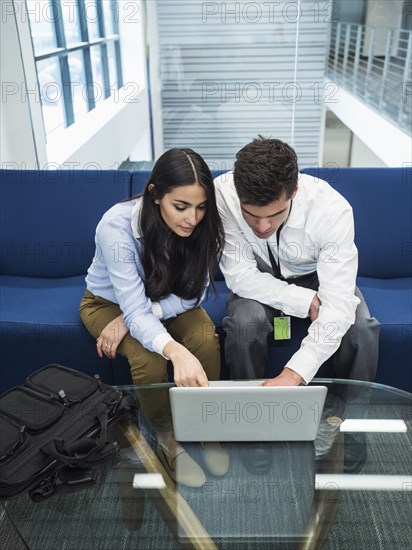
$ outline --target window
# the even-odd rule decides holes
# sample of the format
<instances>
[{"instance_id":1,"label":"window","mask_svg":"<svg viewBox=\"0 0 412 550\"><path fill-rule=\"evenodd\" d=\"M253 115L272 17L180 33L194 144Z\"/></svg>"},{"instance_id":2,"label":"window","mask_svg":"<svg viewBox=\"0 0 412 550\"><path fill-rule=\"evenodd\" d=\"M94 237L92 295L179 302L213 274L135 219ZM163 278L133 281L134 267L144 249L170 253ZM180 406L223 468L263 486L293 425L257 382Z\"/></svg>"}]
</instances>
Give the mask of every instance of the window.
<instances>
[{"instance_id":1,"label":"window","mask_svg":"<svg viewBox=\"0 0 412 550\"><path fill-rule=\"evenodd\" d=\"M56 130L66 128L79 121L79 119L112 95L123 86L120 53L119 24L117 0L26 0L30 24L45 130L47 138Z\"/></svg>"},{"instance_id":2,"label":"window","mask_svg":"<svg viewBox=\"0 0 412 550\"><path fill-rule=\"evenodd\" d=\"M225 170L231 167L237 151L259 134L284 140L294 147L302 164L308 166L319 161L321 145L319 137L323 119L323 104L336 101L337 88L332 82L324 83L329 26L334 16L332 1L320 2L308 0L201 2L197 0L158 0L147 3L149 28L158 34L150 45L152 70L160 73L161 86L152 90L153 109L163 115L156 118L155 135L161 135L156 151L184 146L188 144L206 159L210 166Z\"/></svg>"}]
</instances>

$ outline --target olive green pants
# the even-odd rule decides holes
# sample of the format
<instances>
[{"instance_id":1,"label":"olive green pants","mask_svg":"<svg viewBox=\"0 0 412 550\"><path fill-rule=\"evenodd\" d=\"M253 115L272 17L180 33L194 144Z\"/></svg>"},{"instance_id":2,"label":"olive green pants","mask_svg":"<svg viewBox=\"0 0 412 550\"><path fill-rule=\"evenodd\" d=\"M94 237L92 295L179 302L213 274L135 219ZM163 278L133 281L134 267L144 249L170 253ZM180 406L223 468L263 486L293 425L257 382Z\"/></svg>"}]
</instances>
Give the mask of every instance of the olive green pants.
<instances>
[{"instance_id":1,"label":"olive green pants","mask_svg":"<svg viewBox=\"0 0 412 550\"><path fill-rule=\"evenodd\" d=\"M175 340L185 346L201 363L209 380L218 380L220 376L220 361L219 340L213 323L203 308L198 307L163 322L166 329ZM117 353L127 358L130 366L133 382L136 386L147 384L168 383L167 360L157 353L148 350L138 341L128 333L118 345ZM85 326L93 337L97 338L105 327L122 313L118 305L95 295L87 290L80 304L80 316ZM152 428L158 431L167 431L172 429L169 397L167 388L154 388L146 389L142 388L137 394L142 411Z\"/></svg>"}]
</instances>

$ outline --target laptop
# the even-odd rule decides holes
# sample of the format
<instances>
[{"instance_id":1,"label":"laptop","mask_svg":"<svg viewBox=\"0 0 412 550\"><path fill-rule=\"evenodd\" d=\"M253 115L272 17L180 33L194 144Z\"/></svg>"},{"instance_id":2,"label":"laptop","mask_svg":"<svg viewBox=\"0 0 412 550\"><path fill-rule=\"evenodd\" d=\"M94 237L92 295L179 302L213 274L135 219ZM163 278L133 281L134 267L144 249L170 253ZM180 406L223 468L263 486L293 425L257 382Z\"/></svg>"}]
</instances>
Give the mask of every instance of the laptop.
<instances>
[{"instance_id":1,"label":"laptop","mask_svg":"<svg viewBox=\"0 0 412 550\"><path fill-rule=\"evenodd\" d=\"M326 386L309 386L287 387L261 386L263 380L252 380L250 381L211 381L209 387L173 387L169 391L175 439L182 442L193 442L216 441L226 442L277 441L313 441L316 437L327 392Z\"/></svg>"}]
</instances>

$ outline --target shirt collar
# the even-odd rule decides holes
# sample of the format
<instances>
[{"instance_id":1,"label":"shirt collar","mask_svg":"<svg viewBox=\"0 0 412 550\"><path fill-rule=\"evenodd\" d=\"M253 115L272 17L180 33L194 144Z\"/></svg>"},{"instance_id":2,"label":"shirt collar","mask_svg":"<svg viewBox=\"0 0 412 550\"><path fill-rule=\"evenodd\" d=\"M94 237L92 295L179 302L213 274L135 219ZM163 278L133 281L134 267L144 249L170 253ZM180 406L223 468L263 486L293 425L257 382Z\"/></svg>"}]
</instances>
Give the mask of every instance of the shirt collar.
<instances>
[{"instance_id":1,"label":"shirt collar","mask_svg":"<svg viewBox=\"0 0 412 550\"><path fill-rule=\"evenodd\" d=\"M132 210L131 217L131 229L133 234L136 239L138 239L142 238L142 234L140 224L140 216L143 202L143 198L139 197L136 202Z\"/></svg>"},{"instance_id":2,"label":"shirt collar","mask_svg":"<svg viewBox=\"0 0 412 550\"><path fill-rule=\"evenodd\" d=\"M290 214L284 227L291 227L300 228L304 226L305 220L305 211L303 203L302 205L303 199L302 193L301 191L299 186L297 192L293 200L293 206L291 210Z\"/></svg>"}]
</instances>

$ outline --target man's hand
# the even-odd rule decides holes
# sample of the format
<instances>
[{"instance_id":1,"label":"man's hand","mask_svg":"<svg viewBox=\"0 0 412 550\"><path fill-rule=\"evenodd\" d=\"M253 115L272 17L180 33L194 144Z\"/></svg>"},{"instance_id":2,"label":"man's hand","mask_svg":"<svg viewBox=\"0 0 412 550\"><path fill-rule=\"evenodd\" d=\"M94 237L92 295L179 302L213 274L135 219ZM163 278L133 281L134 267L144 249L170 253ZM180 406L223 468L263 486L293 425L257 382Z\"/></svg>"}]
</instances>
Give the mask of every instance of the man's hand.
<instances>
[{"instance_id":1,"label":"man's hand","mask_svg":"<svg viewBox=\"0 0 412 550\"><path fill-rule=\"evenodd\" d=\"M303 378L297 373L291 369L285 367L282 372L282 373L277 376L276 377L266 381L261 386L298 386L304 384Z\"/></svg>"},{"instance_id":2,"label":"man's hand","mask_svg":"<svg viewBox=\"0 0 412 550\"><path fill-rule=\"evenodd\" d=\"M123 320L123 313L107 325L102 331L96 342L96 347L99 357L102 358L103 354L109 358L114 359L116 355L116 350L123 339L129 331Z\"/></svg>"},{"instance_id":3,"label":"man's hand","mask_svg":"<svg viewBox=\"0 0 412 550\"><path fill-rule=\"evenodd\" d=\"M310 305L308 314L312 322L316 320L319 314L319 309L321 305L321 301L316 293Z\"/></svg>"}]
</instances>

